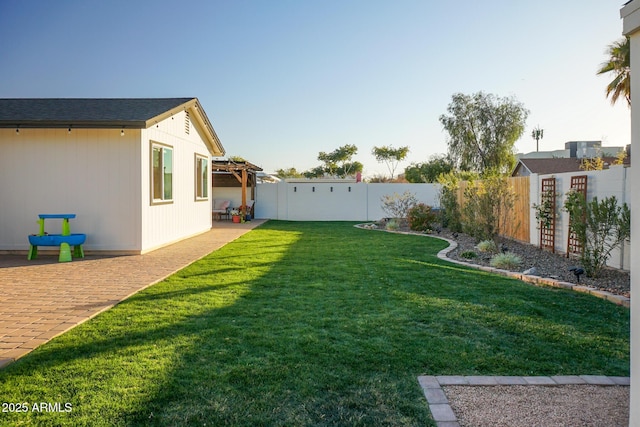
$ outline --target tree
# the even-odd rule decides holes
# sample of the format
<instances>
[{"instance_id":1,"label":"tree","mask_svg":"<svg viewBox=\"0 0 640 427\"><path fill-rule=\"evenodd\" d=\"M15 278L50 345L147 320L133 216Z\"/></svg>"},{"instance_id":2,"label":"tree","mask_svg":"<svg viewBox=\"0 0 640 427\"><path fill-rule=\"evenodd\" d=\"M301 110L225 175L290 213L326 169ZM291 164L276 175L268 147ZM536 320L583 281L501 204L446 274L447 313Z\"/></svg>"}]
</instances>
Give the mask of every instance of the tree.
<instances>
[{"instance_id":1,"label":"tree","mask_svg":"<svg viewBox=\"0 0 640 427\"><path fill-rule=\"evenodd\" d=\"M358 172L363 172L363 164L357 161L352 162L345 162L337 168L336 173L339 177L344 177L356 174Z\"/></svg>"},{"instance_id":2,"label":"tree","mask_svg":"<svg viewBox=\"0 0 640 427\"><path fill-rule=\"evenodd\" d=\"M292 167L291 168L285 169L279 169L277 170L275 175L279 178L283 179L290 178L300 178L304 176L302 173L297 171L296 168Z\"/></svg>"},{"instance_id":3,"label":"tree","mask_svg":"<svg viewBox=\"0 0 640 427\"><path fill-rule=\"evenodd\" d=\"M590 158L582 158L580 165L580 169L586 171L604 170L604 162L602 157L597 156Z\"/></svg>"},{"instance_id":4,"label":"tree","mask_svg":"<svg viewBox=\"0 0 640 427\"><path fill-rule=\"evenodd\" d=\"M613 161L613 165L623 165L626 158L627 158L627 154L626 150L623 149L618 152L615 157L617 158Z\"/></svg>"},{"instance_id":5,"label":"tree","mask_svg":"<svg viewBox=\"0 0 640 427\"><path fill-rule=\"evenodd\" d=\"M453 169L453 165L450 159L446 155L440 154L442 155L432 155L427 162L415 164L412 164L405 169L405 178L412 183L432 183L437 181L439 175L451 172Z\"/></svg>"},{"instance_id":6,"label":"tree","mask_svg":"<svg viewBox=\"0 0 640 427\"><path fill-rule=\"evenodd\" d=\"M630 41L629 37L625 37L608 46L606 53L609 55L609 60L601 64L597 74L611 73L613 80L607 85L606 92L607 97L611 96L611 103L615 104L621 95L625 98L629 106L631 105L630 84Z\"/></svg>"},{"instance_id":7,"label":"tree","mask_svg":"<svg viewBox=\"0 0 640 427\"><path fill-rule=\"evenodd\" d=\"M343 177L362 171L363 165L358 162L352 162L351 159L357 152L357 146L348 144L337 149L330 153L320 152L317 159L324 162L324 171L330 175L336 175Z\"/></svg>"},{"instance_id":8,"label":"tree","mask_svg":"<svg viewBox=\"0 0 640 427\"><path fill-rule=\"evenodd\" d=\"M392 146L388 146L376 147L374 145L372 152L374 156L379 163L385 162L390 172L391 180L393 180L395 172L399 162L405 159L409 151L409 147L405 146L397 148L393 148Z\"/></svg>"},{"instance_id":9,"label":"tree","mask_svg":"<svg viewBox=\"0 0 640 427\"><path fill-rule=\"evenodd\" d=\"M491 170L497 170L503 173L509 172L515 165L514 145L523 133L529 112L522 104L512 97L501 98L494 95L480 92L472 95L457 93L452 96L452 100L447 109L449 115L441 115L440 120L445 130L449 133L448 152L450 158L456 167L462 170L475 171L481 173Z\"/></svg>"},{"instance_id":10,"label":"tree","mask_svg":"<svg viewBox=\"0 0 640 427\"><path fill-rule=\"evenodd\" d=\"M304 172L303 175L307 178L319 178L324 176L325 172L325 167L321 166L318 166L310 170Z\"/></svg>"}]
</instances>

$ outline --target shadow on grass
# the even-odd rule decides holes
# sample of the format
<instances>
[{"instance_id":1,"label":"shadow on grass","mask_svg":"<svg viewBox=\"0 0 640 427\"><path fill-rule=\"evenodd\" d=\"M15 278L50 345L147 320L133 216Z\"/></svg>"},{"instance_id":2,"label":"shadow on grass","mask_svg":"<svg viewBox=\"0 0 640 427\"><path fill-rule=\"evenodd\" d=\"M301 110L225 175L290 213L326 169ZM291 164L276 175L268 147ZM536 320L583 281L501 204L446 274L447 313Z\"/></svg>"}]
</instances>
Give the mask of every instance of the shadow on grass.
<instances>
[{"instance_id":1,"label":"shadow on grass","mask_svg":"<svg viewBox=\"0 0 640 427\"><path fill-rule=\"evenodd\" d=\"M531 287L517 281L452 265L434 257L444 243L434 239L366 232L344 223L302 223L270 222L184 270L62 336L0 372L0 393L8 400L59 399L72 402L77 409L70 414L15 414L6 420L53 420L59 424L135 425L430 425L427 407L415 378L422 374L534 375L585 374L629 375L629 311L589 296Z\"/></svg>"}]
</instances>

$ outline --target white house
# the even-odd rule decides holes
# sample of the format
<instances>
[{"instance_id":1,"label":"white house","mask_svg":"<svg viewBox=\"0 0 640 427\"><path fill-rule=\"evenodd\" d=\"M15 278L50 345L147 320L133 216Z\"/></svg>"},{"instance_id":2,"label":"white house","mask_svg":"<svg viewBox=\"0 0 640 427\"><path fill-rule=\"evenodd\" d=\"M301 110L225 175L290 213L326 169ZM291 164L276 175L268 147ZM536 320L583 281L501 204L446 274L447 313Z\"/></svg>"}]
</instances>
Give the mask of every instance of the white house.
<instances>
[{"instance_id":1,"label":"white house","mask_svg":"<svg viewBox=\"0 0 640 427\"><path fill-rule=\"evenodd\" d=\"M640 272L638 268L640 261L640 217L637 208L632 211L631 226L631 244L632 248L631 259L632 266L637 266L631 268L631 292L633 296L631 302L631 369L630 426L640 426L640 360L638 356L640 352L640 304L638 298L638 292L640 292ZM631 74L630 78L631 86L630 92L632 97L631 120L631 151L637 153L640 149L640 29L640 0L630 0L622 7L620 14L623 19L623 33L630 38L630 64ZM632 206L640 206L640 192L636 189L632 191L631 200ZM631 168L631 180L636 183L640 181L640 168Z\"/></svg>"},{"instance_id":2,"label":"white house","mask_svg":"<svg viewBox=\"0 0 640 427\"><path fill-rule=\"evenodd\" d=\"M204 232L211 228L211 208L210 157L224 155L224 149L197 98L156 98L150 99L0 99L0 251L20 251L29 249L27 234L37 233L37 214L73 213L77 215L70 223L72 233L85 233L87 237L84 249L90 251L140 254ZM47 233L60 233L61 224L48 219L45 223Z\"/></svg>"}]
</instances>

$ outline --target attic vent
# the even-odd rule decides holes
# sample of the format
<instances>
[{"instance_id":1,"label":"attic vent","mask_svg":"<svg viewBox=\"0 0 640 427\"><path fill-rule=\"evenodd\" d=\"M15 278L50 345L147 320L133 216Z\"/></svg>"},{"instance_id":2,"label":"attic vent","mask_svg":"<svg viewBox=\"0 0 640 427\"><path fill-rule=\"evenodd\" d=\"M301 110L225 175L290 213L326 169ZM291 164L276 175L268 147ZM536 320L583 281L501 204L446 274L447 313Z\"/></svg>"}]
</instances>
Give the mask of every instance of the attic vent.
<instances>
[{"instance_id":1,"label":"attic vent","mask_svg":"<svg viewBox=\"0 0 640 427\"><path fill-rule=\"evenodd\" d=\"M185 114L185 133L188 135L190 132L190 115L188 111L186 111Z\"/></svg>"}]
</instances>

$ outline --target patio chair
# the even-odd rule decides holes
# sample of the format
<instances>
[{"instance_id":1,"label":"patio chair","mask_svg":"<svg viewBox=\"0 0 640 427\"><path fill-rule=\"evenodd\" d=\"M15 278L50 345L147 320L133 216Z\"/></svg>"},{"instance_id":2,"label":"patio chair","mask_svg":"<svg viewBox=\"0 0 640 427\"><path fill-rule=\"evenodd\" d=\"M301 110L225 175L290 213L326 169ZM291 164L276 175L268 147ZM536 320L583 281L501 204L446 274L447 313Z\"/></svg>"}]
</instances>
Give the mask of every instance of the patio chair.
<instances>
[{"instance_id":1,"label":"patio chair","mask_svg":"<svg viewBox=\"0 0 640 427\"><path fill-rule=\"evenodd\" d=\"M247 206L246 213L251 215L251 218L254 218L254 210L255 200L250 200L248 201L247 202Z\"/></svg>"},{"instance_id":2,"label":"patio chair","mask_svg":"<svg viewBox=\"0 0 640 427\"><path fill-rule=\"evenodd\" d=\"M231 201L223 199L214 199L213 207L212 212L214 218L221 219L224 214L228 220L230 216L230 207Z\"/></svg>"}]
</instances>

